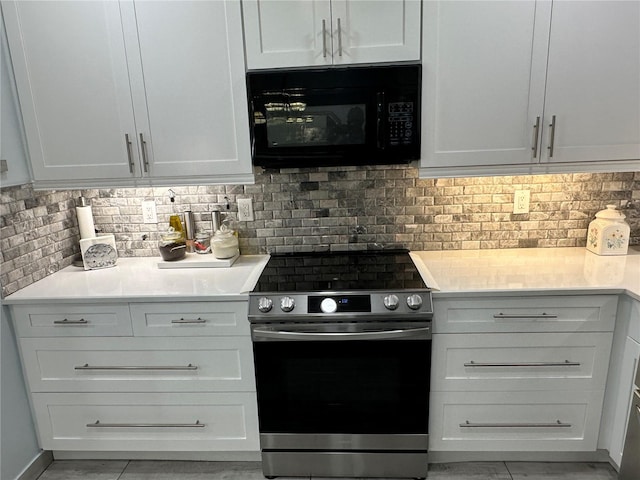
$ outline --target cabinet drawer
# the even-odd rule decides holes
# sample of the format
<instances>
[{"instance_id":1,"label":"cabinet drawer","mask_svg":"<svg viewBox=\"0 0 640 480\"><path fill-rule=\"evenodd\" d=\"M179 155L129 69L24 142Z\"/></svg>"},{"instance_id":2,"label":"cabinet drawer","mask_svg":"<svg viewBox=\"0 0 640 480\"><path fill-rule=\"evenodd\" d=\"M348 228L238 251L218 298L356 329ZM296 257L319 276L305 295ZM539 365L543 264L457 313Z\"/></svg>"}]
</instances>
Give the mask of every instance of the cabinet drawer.
<instances>
[{"instance_id":1,"label":"cabinet drawer","mask_svg":"<svg viewBox=\"0 0 640 480\"><path fill-rule=\"evenodd\" d=\"M120 393L89 394L35 393L32 398L42 448L51 450L148 451L255 451L259 449L256 399L253 393L211 393L207 394L153 393L124 394Z\"/></svg>"},{"instance_id":2,"label":"cabinet drawer","mask_svg":"<svg viewBox=\"0 0 640 480\"><path fill-rule=\"evenodd\" d=\"M131 319L128 305L108 304L60 304L58 305L12 305L12 315L16 326L17 336L22 337L51 337L106 336L132 336L132 330Z\"/></svg>"},{"instance_id":3,"label":"cabinet drawer","mask_svg":"<svg viewBox=\"0 0 640 480\"><path fill-rule=\"evenodd\" d=\"M241 302L190 302L166 304L162 303L154 303L132 304L130 308L133 321L133 329L136 336L189 336L250 335L250 331L248 319L248 305L246 300Z\"/></svg>"},{"instance_id":4,"label":"cabinet drawer","mask_svg":"<svg viewBox=\"0 0 640 480\"><path fill-rule=\"evenodd\" d=\"M437 451L596 451L602 405L603 391L570 392L559 391L555 392L432 392L430 407L430 450Z\"/></svg>"},{"instance_id":5,"label":"cabinet drawer","mask_svg":"<svg viewBox=\"0 0 640 480\"><path fill-rule=\"evenodd\" d=\"M434 391L552 390L599 390L605 388L612 337L613 333L580 333L561 332L557 333L497 334L438 334L433 336L432 387Z\"/></svg>"},{"instance_id":6,"label":"cabinet drawer","mask_svg":"<svg viewBox=\"0 0 640 480\"><path fill-rule=\"evenodd\" d=\"M24 338L20 340L23 358L30 390L36 392L157 392L255 391L255 383L251 341L250 337L198 338L103 338L70 339L64 338Z\"/></svg>"},{"instance_id":7,"label":"cabinet drawer","mask_svg":"<svg viewBox=\"0 0 640 480\"><path fill-rule=\"evenodd\" d=\"M617 307L617 296L609 295L592 295L586 296L481 297L469 297L458 299L434 299L434 333L513 332L594 331L613 331Z\"/></svg>"}]
</instances>

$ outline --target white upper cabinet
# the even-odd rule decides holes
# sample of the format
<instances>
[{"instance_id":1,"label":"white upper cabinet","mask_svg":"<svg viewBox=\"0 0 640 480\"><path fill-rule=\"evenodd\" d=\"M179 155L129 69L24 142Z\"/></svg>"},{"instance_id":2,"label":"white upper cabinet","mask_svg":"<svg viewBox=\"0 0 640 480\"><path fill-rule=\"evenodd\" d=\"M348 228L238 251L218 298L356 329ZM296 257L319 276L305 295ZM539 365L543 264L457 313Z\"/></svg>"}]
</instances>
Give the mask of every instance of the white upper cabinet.
<instances>
[{"instance_id":1,"label":"white upper cabinet","mask_svg":"<svg viewBox=\"0 0 640 480\"><path fill-rule=\"evenodd\" d=\"M243 62L240 4L234 1L190 2L114 1L94 2L71 1L67 2L4 2L3 6L36 186L133 185L141 181L154 183L253 182Z\"/></svg>"},{"instance_id":2,"label":"white upper cabinet","mask_svg":"<svg viewBox=\"0 0 640 480\"><path fill-rule=\"evenodd\" d=\"M640 2L522 0L517 2L425 2L423 8L423 124L421 176L532 173L562 171L639 169L640 163Z\"/></svg>"},{"instance_id":3,"label":"white upper cabinet","mask_svg":"<svg viewBox=\"0 0 640 480\"><path fill-rule=\"evenodd\" d=\"M143 171L154 178L196 176L200 182L207 178L233 183L244 179L252 171L243 54L241 14L238 1L138 1L121 5L127 32L137 32L137 38L131 34L127 38L131 59L129 63L137 129L137 140L143 162Z\"/></svg>"},{"instance_id":4,"label":"white upper cabinet","mask_svg":"<svg viewBox=\"0 0 640 480\"><path fill-rule=\"evenodd\" d=\"M245 32L247 63L249 69L403 61L416 61L420 59L420 29L421 1L415 0L243 0L243 13Z\"/></svg>"},{"instance_id":5,"label":"white upper cabinet","mask_svg":"<svg viewBox=\"0 0 640 480\"><path fill-rule=\"evenodd\" d=\"M541 112L544 96L544 72L547 50L549 4L544 4L537 10L535 1L522 1L514 2L428 2L424 3L423 62L423 114L422 167L443 167L524 163L532 162L533 126Z\"/></svg>"},{"instance_id":6,"label":"white upper cabinet","mask_svg":"<svg viewBox=\"0 0 640 480\"><path fill-rule=\"evenodd\" d=\"M543 151L550 162L592 161L626 159L640 159L640 1L554 1L553 8L544 113L545 117L546 136ZM552 156L550 131L553 115L555 120Z\"/></svg>"},{"instance_id":7,"label":"white upper cabinet","mask_svg":"<svg viewBox=\"0 0 640 480\"><path fill-rule=\"evenodd\" d=\"M125 135L135 138L135 129L119 5L115 2L7 2L2 4L33 173L36 180L61 180L85 178L119 178L132 176L137 160L135 151L131 152L132 160L130 164Z\"/></svg>"}]
</instances>

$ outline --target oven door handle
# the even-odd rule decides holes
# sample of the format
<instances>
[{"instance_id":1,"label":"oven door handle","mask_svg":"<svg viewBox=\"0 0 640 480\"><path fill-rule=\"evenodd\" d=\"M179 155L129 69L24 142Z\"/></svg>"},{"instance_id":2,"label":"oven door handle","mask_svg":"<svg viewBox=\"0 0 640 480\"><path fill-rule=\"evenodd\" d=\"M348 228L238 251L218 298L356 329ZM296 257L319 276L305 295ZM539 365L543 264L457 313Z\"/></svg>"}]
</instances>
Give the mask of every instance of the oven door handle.
<instances>
[{"instance_id":1,"label":"oven door handle","mask_svg":"<svg viewBox=\"0 0 640 480\"><path fill-rule=\"evenodd\" d=\"M306 341L327 341L360 340L423 339L431 339L431 327L421 327L413 329L403 329L385 330L362 332L309 332L290 330L272 330L252 329L253 341Z\"/></svg>"}]
</instances>

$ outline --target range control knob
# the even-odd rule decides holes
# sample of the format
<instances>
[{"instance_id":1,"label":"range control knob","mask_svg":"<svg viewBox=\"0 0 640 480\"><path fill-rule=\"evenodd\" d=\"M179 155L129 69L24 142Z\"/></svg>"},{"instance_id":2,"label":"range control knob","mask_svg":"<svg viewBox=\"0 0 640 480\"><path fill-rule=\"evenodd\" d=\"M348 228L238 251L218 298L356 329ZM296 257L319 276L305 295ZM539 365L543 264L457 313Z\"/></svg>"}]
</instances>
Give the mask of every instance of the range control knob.
<instances>
[{"instance_id":1,"label":"range control knob","mask_svg":"<svg viewBox=\"0 0 640 480\"><path fill-rule=\"evenodd\" d=\"M273 306L273 302L270 298L266 297L261 297L258 302L258 310L263 313L267 313L271 310Z\"/></svg>"},{"instance_id":2,"label":"range control knob","mask_svg":"<svg viewBox=\"0 0 640 480\"><path fill-rule=\"evenodd\" d=\"M423 303L421 296L417 294L413 294L407 297L407 304L410 309L415 310L419 310L422 305L422 301Z\"/></svg>"},{"instance_id":3,"label":"range control knob","mask_svg":"<svg viewBox=\"0 0 640 480\"><path fill-rule=\"evenodd\" d=\"M391 310L396 310L398 307L399 303L399 299L397 295L393 294L384 297L383 302L386 309Z\"/></svg>"},{"instance_id":4,"label":"range control knob","mask_svg":"<svg viewBox=\"0 0 640 480\"><path fill-rule=\"evenodd\" d=\"M285 312L289 312L293 310L295 306L295 302L293 298L287 296L280 298L280 306L281 310Z\"/></svg>"},{"instance_id":5,"label":"range control knob","mask_svg":"<svg viewBox=\"0 0 640 480\"><path fill-rule=\"evenodd\" d=\"M337 308L337 304L335 300L331 298L324 298L320 304L320 308L323 313L332 313L336 312Z\"/></svg>"}]
</instances>

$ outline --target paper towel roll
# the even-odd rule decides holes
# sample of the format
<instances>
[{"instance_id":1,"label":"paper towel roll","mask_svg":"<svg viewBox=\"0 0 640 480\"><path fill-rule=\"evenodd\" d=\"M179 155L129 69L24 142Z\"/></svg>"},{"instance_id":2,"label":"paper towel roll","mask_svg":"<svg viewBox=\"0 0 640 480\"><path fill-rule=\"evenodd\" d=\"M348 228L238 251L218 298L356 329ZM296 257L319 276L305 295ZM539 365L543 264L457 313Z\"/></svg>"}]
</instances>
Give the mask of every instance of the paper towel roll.
<instances>
[{"instance_id":1,"label":"paper towel roll","mask_svg":"<svg viewBox=\"0 0 640 480\"><path fill-rule=\"evenodd\" d=\"M80 238L83 239L92 238L96 237L95 228L92 214L92 210L90 205L82 205L86 203L83 197L80 197L79 201L81 206L77 206L76 209L78 224L80 232Z\"/></svg>"}]
</instances>

